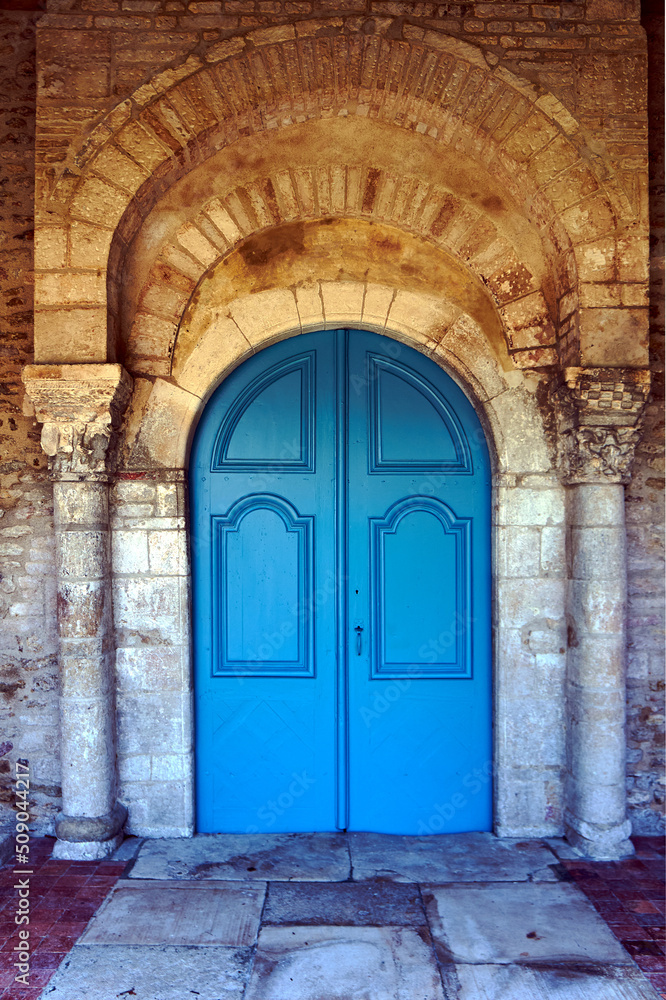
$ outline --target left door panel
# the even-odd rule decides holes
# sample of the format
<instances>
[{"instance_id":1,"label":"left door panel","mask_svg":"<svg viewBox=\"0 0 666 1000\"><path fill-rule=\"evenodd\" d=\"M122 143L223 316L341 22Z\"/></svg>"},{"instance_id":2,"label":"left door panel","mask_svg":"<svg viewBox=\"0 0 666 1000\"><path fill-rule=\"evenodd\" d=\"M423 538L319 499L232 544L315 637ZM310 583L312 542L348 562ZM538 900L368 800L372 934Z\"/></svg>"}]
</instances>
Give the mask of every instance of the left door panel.
<instances>
[{"instance_id":1,"label":"left door panel","mask_svg":"<svg viewBox=\"0 0 666 1000\"><path fill-rule=\"evenodd\" d=\"M196 683L197 825L198 832L277 832L334 829L336 738L333 704L336 687L336 553L335 549L336 417L335 407L336 353L334 337L312 334L281 342L249 360L227 378L210 399L197 430L190 465L190 492L192 507L192 556L195 617L193 624Z\"/></svg>"}]
</instances>

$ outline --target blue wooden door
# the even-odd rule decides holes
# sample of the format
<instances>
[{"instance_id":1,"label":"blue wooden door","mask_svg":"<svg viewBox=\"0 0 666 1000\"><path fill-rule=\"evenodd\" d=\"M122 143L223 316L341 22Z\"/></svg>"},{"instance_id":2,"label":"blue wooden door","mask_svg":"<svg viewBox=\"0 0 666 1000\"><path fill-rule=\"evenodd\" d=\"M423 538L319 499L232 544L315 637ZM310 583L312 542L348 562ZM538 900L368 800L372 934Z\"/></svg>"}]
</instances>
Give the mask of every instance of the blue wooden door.
<instances>
[{"instance_id":1,"label":"blue wooden door","mask_svg":"<svg viewBox=\"0 0 666 1000\"><path fill-rule=\"evenodd\" d=\"M429 359L389 339L359 331L328 331L281 342L241 365L212 396L196 433L190 468L194 602L197 786L197 825L200 832L291 831L350 829L412 834L491 829L491 783L489 459L479 420L461 389Z\"/></svg>"}]
</instances>

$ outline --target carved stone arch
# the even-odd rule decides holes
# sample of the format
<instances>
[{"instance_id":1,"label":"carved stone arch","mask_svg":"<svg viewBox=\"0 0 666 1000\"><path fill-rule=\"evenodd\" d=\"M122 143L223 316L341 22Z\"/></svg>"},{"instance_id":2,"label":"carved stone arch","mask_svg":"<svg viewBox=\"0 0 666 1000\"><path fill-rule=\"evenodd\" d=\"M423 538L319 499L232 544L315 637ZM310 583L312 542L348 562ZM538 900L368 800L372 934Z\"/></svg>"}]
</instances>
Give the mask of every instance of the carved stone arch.
<instances>
[{"instance_id":1,"label":"carved stone arch","mask_svg":"<svg viewBox=\"0 0 666 1000\"><path fill-rule=\"evenodd\" d=\"M632 238L634 212L606 157L589 148L579 124L551 94L543 94L499 67L489 67L478 50L440 34L390 20L368 22L366 35L355 20L304 22L250 32L211 47L205 55L207 66L194 56L177 69L165 71L104 117L71 158L67 172L56 184L48 207L59 219L56 233L41 229L43 243L50 238L68 241L62 267L37 277L37 348L48 361L53 351L44 342L61 328L71 360L105 360L114 355L117 329L111 310L111 338L107 344L105 274L110 292L117 290L126 250L159 197L192 168L245 135L284 130L297 123L338 117L373 120L430 140L491 167L505 189L541 233L551 264L560 357L568 363L580 361L578 286L617 256L620 220L623 239ZM622 320L634 325L639 343L633 363L639 363L643 315L630 308L623 311ZM633 287L625 305L638 298L637 275L628 276ZM599 306L592 297L586 324L594 323Z\"/></svg>"},{"instance_id":2,"label":"carved stone arch","mask_svg":"<svg viewBox=\"0 0 666 1000\"><path fill-rule=\"evenodd\" d=\"M239 296L234 295L235 279L218 266L203 283L200 295L183 315L187 334L176 350L170 376L135 377L133 394L123 432L121 474L186 469L192 437L204 405L219 383L246 358L279 340L314 330L346 327L371 330L396 339L429 356L455 378L473 402L483 423L496 472L554 475L554 456L536 397L534 376L515 369L477 319L445 296L366 280L360 274L355 281L302 280L296 269L279 286Z\"/></svg>"},{"instance_id":3,"label":"carved stone arch","mask_svg":"<svg viewBox=\"0 0 666 1000\"><path fill-rule=\"evenodd\" d=\"M319 267L327 270L321 258L326 241L330 258L338 252L342 265L337 269L347 274L347 254L357 252L362 238L368 243L367 271L373 270L373 254L399 254L405 269L432 268L430 282L433 293L438 289L438 275L449 275L458 298L465 287L472 311L487 314L485 326L502 358L522 368L548 366L557 363L556 333L557 305L545 262L533 253L531 259L520 239L510 239L495 219L465 202L448 188L415 173L357 163L318 163L294 170L284 170L240 184L232 182L227 193L207 199L194 217L184 220L155 250L152 264L135 293L128 296L128 281L122 283L124 302L124 362L132 373L169 374L185 303L198 293L199 284L233 251L258 264L281 249L289 267L289 250L297 244L299 253L313 253ZM135 253L126 258L125 273L135 270ZM138 253L146 254L144 239Z\"/></svg>"}]
</instances>

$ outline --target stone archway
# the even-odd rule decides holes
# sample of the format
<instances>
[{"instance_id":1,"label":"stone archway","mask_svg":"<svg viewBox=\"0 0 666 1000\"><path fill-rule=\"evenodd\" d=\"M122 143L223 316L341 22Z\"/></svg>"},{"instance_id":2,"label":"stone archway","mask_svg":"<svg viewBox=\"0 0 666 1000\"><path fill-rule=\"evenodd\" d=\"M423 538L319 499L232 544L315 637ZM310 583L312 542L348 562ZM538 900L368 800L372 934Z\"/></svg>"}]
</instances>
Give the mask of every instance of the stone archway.
<instances>
[{"instance_id":1,"label":"stone archway","mask_svg":"<svg viewBox=\"0 0 666 1000\"><path fill-rule=\"evenodd\" d=\"M114 847L129 804L131 832L183 836L192 832L187 544L182 483L192 429L208 393L244 356L296 331L341 324L388 333L439 360L475 397L497 452L497 832L521 836L562 833L593 856L614 857L628 849L624 799L624 538L622 497L646 392L641 224L608 163L556 99L487 64L472 47L409 25L374 27L364 34L319 21L316 39L298 25L247 34L210 49L208 68L195 60L162 75L104 118L72 154L67 175L41 181L44 213L38 228L36 362L23 373L53 465L59 552L63 751L69 755L63 783L64 815L57 826L61 856L102 856ZM261 156L297 148L300 134L314 143L324 124L338 144L334 158L324 150L289 169L265 167ZM481 198L453 167L470 163L483 179ZM211 194L204 186L212 168L220 178ZM96 762L82 785L81 761ZM369 151L359 159L359 135Z\"/></svg>"}]
</instances>

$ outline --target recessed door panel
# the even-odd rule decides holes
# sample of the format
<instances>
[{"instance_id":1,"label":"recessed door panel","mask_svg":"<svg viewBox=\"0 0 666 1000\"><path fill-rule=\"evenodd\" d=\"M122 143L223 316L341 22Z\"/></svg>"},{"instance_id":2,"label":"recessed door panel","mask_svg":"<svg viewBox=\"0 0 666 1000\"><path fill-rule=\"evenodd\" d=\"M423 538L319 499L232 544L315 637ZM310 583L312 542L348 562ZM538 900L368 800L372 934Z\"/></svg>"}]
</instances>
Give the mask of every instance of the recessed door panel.
<instances>
[{"instance_id":1,"label":"recessed door panel","mask_svg":"<svg viewBox=\"0 0 666 1000\"><path fill-rule=\"evenodd\" d=\"M462 390L427 357L375 334L343 330L304 335L268 348L235 371L212 397L196 433L191 466L196 686L197 821L200 831L284 831L350 829L406 834L491 829L491 800L489 459L477 416Z\"/></svg>"}]
</instances>

